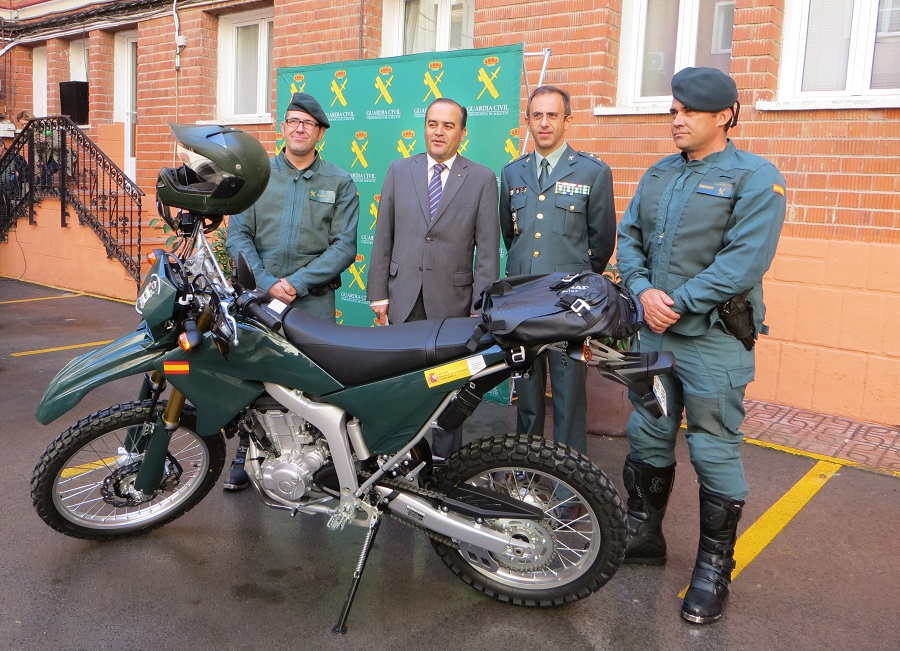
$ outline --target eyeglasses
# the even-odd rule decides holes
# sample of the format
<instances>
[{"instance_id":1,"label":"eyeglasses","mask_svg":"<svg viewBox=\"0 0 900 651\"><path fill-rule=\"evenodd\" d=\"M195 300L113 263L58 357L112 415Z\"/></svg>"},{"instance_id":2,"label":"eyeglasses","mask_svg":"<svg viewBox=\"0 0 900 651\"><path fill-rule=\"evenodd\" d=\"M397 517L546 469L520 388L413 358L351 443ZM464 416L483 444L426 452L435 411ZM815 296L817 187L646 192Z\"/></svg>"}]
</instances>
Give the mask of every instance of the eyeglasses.
<instances>
[{"instance_id":1,"label":"eyeglasses","mask_svg":"<svg viewBox=\"0 0 900 651\"><path fill-rule=\"evenodd\" d=\"M545 116L548 121L554 121L562 117L568 117L567 115L561 116L559 113L553 112L544 113L540 112L533 112L529 119L535 122L541 122Z\"/></svg>"},{"instance_id":2,"label":"eyeglasses","mask_svg":"<svg viewBox=\"0 0 900 651\"><path fill-rule=\"evenodd\" d=\"M320 126L317 122L309 120L302 120L295 117L284 119L284 123L292 130L295 130L301 126L308 131Z\"/></svg>"}]
</instances>

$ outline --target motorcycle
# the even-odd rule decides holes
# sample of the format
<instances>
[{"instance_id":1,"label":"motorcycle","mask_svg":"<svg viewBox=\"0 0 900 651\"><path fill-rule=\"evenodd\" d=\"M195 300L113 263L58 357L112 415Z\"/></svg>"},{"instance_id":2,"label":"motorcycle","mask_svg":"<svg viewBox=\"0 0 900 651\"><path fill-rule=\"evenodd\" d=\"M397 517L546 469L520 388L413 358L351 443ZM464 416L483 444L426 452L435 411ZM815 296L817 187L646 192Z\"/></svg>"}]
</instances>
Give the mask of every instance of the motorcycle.
<instances>
[{"instance_id":1,"label":"motorcycle","mask_svg":"<svg viewBox=\"0 0 900 651\"><path fill-rule=\"evenodd\" d=\"M525 435L499 435L471 442L443 461L433 459L425 436L433 427L458 428L492 387L529 372L535 357L550 348L629 386L653 410L653 378L671 370L674 361L668 353L620 353L587 334L578 342L502 345L488 332L469 346L475 320L470 317L369 328L328 323L286 306L255 287L252 271L241 257L235 279L227 279L206 236L228 214L209 197L243 166L247 185L252 178L246 159L228 172L219 154L203 146L236 137L230 128L171 126L181 145L206 128L177 170L161 170L158 188L161 214L181 241L172 251L157 249L135 305L142 320L136 331L70 362L51 382L36 411L37 419L46 425L70 410L93 388L121 378L144 376L137 400L99 410L69 427L45 449L30 480L33 507L46 524L69 537L105 541L143 534L175 520L197 505L216 483L226 461L226 440L242 432L250 437L245 469L265 505L297 515L322 515L331 531L355 525L367 530L334 633L343 633L370 549L385 515L426 534L442 562L466 584L500 601L534 607L558 605L583 598L607 584L622 561L627 537L624 506L613 483L591 460L559 443ZM205 200L172 195L172 187L194 189L204 183ZM225 209L253 203L255 189L241 200L226 197Z\"/></svg>"}]
</instances>

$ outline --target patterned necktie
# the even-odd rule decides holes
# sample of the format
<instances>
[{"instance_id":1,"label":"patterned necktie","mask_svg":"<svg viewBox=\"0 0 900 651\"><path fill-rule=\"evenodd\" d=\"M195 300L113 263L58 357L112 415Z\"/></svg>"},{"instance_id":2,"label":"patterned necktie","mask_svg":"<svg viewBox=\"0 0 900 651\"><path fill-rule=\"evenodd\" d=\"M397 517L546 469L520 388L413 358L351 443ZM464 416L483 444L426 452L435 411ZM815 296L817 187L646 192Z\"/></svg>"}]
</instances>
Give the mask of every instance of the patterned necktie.
<instances>
[{"instance_id":1,"label":"patterned necktie","mask_svg":"<svg viewBox=\"0 0 900 651\"><path fill-rule=\"evenodd\" d=\"M543 189L547 181L549 175L548 171L549 163L547 159L543 158L540 163L541 168L539 178L538 180L540 189Z\"/></svg>"},{"instance_id":2,"label":"patterned necktie","mask_svg":"<svg viewBox=\"0 0 900 651\"><path fill-rule=\"evenodd\" d=\"M442 189L441 172L447 167L442 163L436 163L433 168L433 173L429 185L429 194L430 216L433 221L442 193Z\"/></svg>"}]
</instances>

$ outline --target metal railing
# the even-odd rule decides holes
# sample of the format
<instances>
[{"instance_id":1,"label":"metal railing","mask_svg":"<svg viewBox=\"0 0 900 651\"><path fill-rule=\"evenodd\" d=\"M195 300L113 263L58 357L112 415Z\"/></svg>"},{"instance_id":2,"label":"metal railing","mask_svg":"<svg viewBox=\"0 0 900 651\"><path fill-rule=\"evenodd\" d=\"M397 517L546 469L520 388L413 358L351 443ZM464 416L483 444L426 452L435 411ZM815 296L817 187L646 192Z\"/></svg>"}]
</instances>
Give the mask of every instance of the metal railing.
<instances>
[{"instance_id":1,"label":"metal railing","mask_svg":"<svg viewBox=\"0 0 900 651\"><path fill-rule=\"evenodd\" d=\"M0 160L0 242L6 241L8 233L18 219L28 218L30 225L35 223L35 207L46 197L60 198L60 221L62 228L68 225L69 207L73 208L80 223L91 228L104 244L108 257L117 259L136 281L140 283L142 197L145 193L71 120L63 115L30 120Z\"/></svg>"}]
</instances>

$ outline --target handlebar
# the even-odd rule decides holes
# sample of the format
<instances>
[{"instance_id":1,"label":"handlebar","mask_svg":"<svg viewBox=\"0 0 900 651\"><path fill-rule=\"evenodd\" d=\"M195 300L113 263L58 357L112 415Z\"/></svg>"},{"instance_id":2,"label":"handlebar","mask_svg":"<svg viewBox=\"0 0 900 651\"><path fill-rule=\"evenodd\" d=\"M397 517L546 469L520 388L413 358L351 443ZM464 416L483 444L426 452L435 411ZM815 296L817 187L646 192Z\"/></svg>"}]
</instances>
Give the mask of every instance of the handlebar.
<instances>
[{"instance_id":1,"label":"handlebar","mask_svg":"<svg viewBox=\"0 0 900 651\"><path fill-rule=\"evenodd\" d=\"M237 298L236 305L241 314L252 317L274 332L278 332L281 328L281 320L266 309L260 299L267 295L264 292L261 297L258 289L251 292L244 292Z\"/></svg>"}]
</instances>

